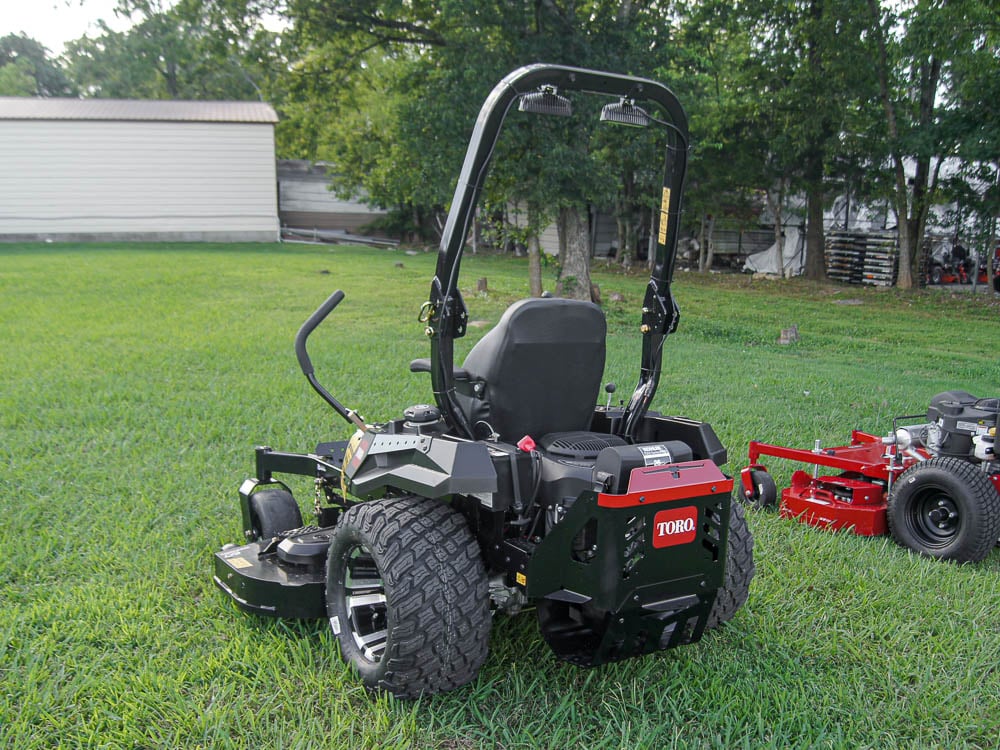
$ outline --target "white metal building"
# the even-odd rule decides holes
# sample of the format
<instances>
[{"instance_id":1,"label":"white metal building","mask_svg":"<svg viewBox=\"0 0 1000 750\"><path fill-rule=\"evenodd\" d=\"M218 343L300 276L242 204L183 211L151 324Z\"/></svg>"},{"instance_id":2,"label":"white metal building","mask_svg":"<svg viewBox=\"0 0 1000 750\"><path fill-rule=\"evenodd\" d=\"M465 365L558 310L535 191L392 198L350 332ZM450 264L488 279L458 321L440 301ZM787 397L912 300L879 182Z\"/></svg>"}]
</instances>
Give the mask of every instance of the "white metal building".
<instances>
[{"instance_id":1,"label":"white metal building","mask_svg":"<svg viewBox=\"0 0 1000 750\"><path fill-rule=\"evenodd\" d=\"M124 240L143 241L278 241L279 235L274 138L275 111L267 104L252 102L212 102L0 97L0 241L62 240L73 241Z\"/></svg>"},{"instance_id":2,"label":"white metal building","mask_svg":"<svg viewBox=\"0 0 1000 750\"><path fill-rule=\"evenodd\" d=\"M342 199L330 189L330 165L323 162L313 163L303 160L278 160L277 167L279 198L279 214L283 227L304 230L332 230L358 234L368 231L368 225L387 215L386 211L372 206L359 199Z\"/></svg>"}]
</instances>

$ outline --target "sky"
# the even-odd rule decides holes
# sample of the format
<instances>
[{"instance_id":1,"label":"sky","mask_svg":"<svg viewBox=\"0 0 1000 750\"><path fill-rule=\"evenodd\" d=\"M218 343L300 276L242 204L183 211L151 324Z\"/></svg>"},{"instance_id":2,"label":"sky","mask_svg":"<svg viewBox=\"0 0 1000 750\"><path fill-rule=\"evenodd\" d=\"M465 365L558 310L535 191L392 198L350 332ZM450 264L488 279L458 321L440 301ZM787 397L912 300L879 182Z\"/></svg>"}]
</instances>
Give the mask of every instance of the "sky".
<instances>
[{"instance_id":1,"label":"sky","mask_svg":"<svg viewBox=\"0 0 1000 750\"><path fill-rule=\"evenodd\" d=\"M61 54L65 43L85 35L94 36L98 34L97 19L104 19L113 30L122 31L129 26L128 20L116 17L113 12L118 0L0 0L0 37L13 33L23 33L41 43L48 48L53 57Z\"/></svg>"}]
</instances>

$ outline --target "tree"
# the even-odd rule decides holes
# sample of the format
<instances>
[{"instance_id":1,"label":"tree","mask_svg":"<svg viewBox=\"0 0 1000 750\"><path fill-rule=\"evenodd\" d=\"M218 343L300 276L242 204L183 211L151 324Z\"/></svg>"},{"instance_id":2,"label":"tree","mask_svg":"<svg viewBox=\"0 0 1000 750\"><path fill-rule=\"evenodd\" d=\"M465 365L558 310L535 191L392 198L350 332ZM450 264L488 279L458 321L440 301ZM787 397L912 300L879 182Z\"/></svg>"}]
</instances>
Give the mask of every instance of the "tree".
<instances>
[{"instance_id":1,"label":"tree","mask_svg":"<svg viewBox=\"0 0 1000 750\"><path fill-rule=\"evenodd\" d=\"M1000 214L1000 28L993 13L986 3L970 3L965 7L963 15L966 44L959 47L950 69L950 85L945 93L942 116L954 137L956 155L962 165L943 187L959 208L959 219L967 218L967 226L963 227L965 239L981 258L987 258L988 283L993 281L993 255L997 240L997 218Z\"/></svg>"},{"instance_id":2,"label":"tree","mask_svg":"<svg viewBox=\"0 0 1000 750\"><path fill-rule=\"evenodd\" d=\"M47 49L39 42L22 34L10 34L0 38L0 95L11 96L32 96L51 97L74 96L76 91L73 85L57 62L49 58Z\"/></svg>"},{"instance_id":3,"label":"tree","mask_svg":"<svg viewBox=\"0 0 1000 750\"><path fill-rule=\"evenodd\" d=\"M751 40L740 24L732 2L712 1L694 2L678 7L679 19L677 32L671 41L672 58L654 76L671 83L684 103L690 117L692 149L685 201L690 215L698 218L690 229L697 232L699 249L698 268L703 271L711 268L715 227L725 225L738 228L758 223L762 207L760 198L771 179L765 172L768 150L764 129L760 127L760 98L754 95L761 81L748 75Z\"/></svg>"},{"instance_id":4,"label":"tree","mask_svg":"<svg viewBox=\"0 0 1000 750\"><path fill-rule=\"evenodd\" d=\"M875 162L897 215L900 247L898 286L908 288L914 284L914 273L932 205L940 198L942 170L947 159L962 152L967 156L966 169L985 155L988 162L996 156L997 136L974 136L980 126L970 123L968 116L985 118L983 122L989 132L991 102L979 95L995 91L995 83L981 79L975 71L980 67L988 78L996 73L996 10L988 0L918 0L891 10L882 8L876 0L867 0L874 62L878 74L880 118L871 120L869 153L883 155ZM986 145L987 151L981 151L978 144Z\"/></svg>"},{"instance_id":5,"label":"tree","mask_svg":"<svg viewBox=\"0 0 1000 750\"><path fill-rule=\"evenodd\" d=\"M789 2L754 0L737 5L735 27L748 37L745 63L733 73L740 94L733 105L744 112L742 119L757 132L752 141L758 143L758 186L771 192L771 202L780 210L776 195L792 191L806 194L806 276L814 279L825 278L823 220L826 198L850 103L866 95L871 80L867 67L858 64L863 29L856 19L863 8L859 0L796 0ZM780 227L776 227L776 236L780 239Z\"/></svg>"},{"instance_id":6,"label":"tree","mask_svg":"<svg viewBox=\"0 0 1000 750\"><path fill-rule=\"evenodd\" d=\"M135 22L124 32L113 31L102 19L98 23L101 32L96 38L84 37L69 43L64 56L71 76L87 95L95 97L163 99L226 99L243 100L262 99L264 90L280 65L280 47L277 34L259 28L234 29L219 25L219 17L210 15L201 3L190 0L165 8L160 2L147 0L121 0L117 12Z\"/></svg>"},{"instance_id":7,"label":"tree","mask_svg":"<svg viewBox=\"0 0 1000 750\"><path fill-rule=\"evenodd\" d=\"M36 95L36 82L29 67L25 64L20 62L13 62L0 66L0 96L22 96L27 97Z\"/></svg>"},{"instance_id":8,"label":"tree","mask_svg":"<svg viewBox=\"0 0 1000 750\"><path fill-rule=\"evenodd\" d=\"M542 58L581 66L606 67L613 50L625 51L641 4L542 0L524 5L490 0L460 3L424 1L401 4L376 0L347 4L295 0L286 6L299 56L293 70L294 92L306 92L339 81L336 124L324 128L329 137L314 150L333 158L341 174L338 181L343 189L363 188L377 201L409 207L416 213L434 215L447 204L482 94L514 66ZM572 258L561 270L564 294L589 297L589 224L585 207L601 193L599 154L592 150L591 137L575 130L545 142L546 175L514 167L490 183L486 192L494 201L527 200L533 228L547 212L560 215L559 226L575 235L563 238ZM383 116L373 120L369 107L372 91L380 91ZM528 137L515 128L505 138ZM530 145L514 143L511 154Z\"/></svg>"}]
</instances>

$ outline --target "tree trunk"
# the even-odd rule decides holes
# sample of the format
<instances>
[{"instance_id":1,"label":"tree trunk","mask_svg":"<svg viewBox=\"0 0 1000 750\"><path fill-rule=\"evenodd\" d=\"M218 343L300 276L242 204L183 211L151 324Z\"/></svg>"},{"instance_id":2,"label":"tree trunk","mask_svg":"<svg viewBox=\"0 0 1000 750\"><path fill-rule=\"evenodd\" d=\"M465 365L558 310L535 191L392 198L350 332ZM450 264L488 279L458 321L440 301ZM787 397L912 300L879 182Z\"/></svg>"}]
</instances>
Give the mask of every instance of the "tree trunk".
<instances>
[{"instance_id":1,"label":"tree trunk","mask_svg":"<svg viewBox=\"0 0 1000 750\"><path fill-rule=\"evenodd\" d=\"M561 209L557 215L558 260L560 269L564 267L566 263L567 253L567 239L569 231L567 224L566 213L567 209Z\"/></svg>"},{"instance_id":2,"label":"tree trunk","mask_svg":"<svg viewBox=\"0 0 1000 750\"><path fill-rule=\"evenodd\" d=\"M807 222L806 245L805 272L806 278L813 280L824 280L826 276L823 219L823 208L824 196L821 188L815 187L807 194Z\"/></svg>"},{"instance_id":3,"label":"tree trunk","mask_svg":"<svg viewBox=\"0 0 1000 750\"><path fill-rule=\"evenodd\" d=\"M627 230L624 217L619 208L616 212L617 247L614 256L614 260L619 263L624 262L625 255L627 254L626 243Z\"/></svg>"},{"instance_id":4,"label":"tree trunk","mask_svg":"<svg viewBox=\"0 0 1000 750\"><path fill-rule=\"evenodd\" d=\"M631 266L634 253L637 248L637 238L638 228L634 223L632 215L630 213L618 217L617 221L618 235L618 248L614 259L619 263L625 266Z\"/></svg>"},{"instance_id":5,"label":"tree trunk","mask_svg":"<svg viewBox=\"0 0 1000 750\"><path fill-rule=\"evenodd\" d=\"M784 193L784 180L780 180L777 188L776 195L770 190L766 191L765 199L774 219L774 234L775 244L778 250L778 255L780 267L779 273L784 277L784 242L782 208Z\"/></svg>"},{"instance_id":6,"label":"tree trunk","mask_svg":"<svg viewBox=\"0 0 1000 750\"><path fill-rule=\"evenodd\" d=\"M996 291L1000 291L995 282L994 262L997 245L997 217L995 211L991 216L988 224L986 246L985 252L988 289L992 289ZM995 172L995 186L1000 187L1000 160L994 164Z\"/></svg>"},{"instance_id":7,"label":"tree trunk","mask_svg":"<svg viewBox=\"0 0 1000 750\"><path fill-rule=\"evenodd\" d=\"M529 273L529 287L531 296L540 297L542 293L541 264L541 253L539 237L535 227L536 212L529 203L527 211L527 221L530 233L527 238L527 246Z\"/></svg>"},{"instance_id":8,"label":"tree trunk","mask_svg":"<svg viewBox=\"0 0 1000 750\"><path fill-rule=\"evenodd\" d=\"M698 242L698 252L697 267L699 271L703 269L705 260L705 250L707 245L706 238L707 215L702 213L700 220Z\"/></svg>"},{"instance_id":9,"label":"tree trunk","mask_svg":"<svg viewBox=\"0 0 1000 750\"><path fill-rule=\"evenodd\" d=\"M713 213L708 216L708 223L705 232L703 252L704 254L704 261L699 270L703 272L710 271L714 260L714 228L716 220Z\"/></svg>"},{"instance_id":10,"label":"tree trunk","mask_svg":"<svg viewBox=\"0 0 1000 750\"><path fill-rule=\"evenodd\" d=\"M618 232L618 248L615 258L618 262L627 265L631 263L631 258L636 249L636 240L637 229L635 219L635 201L634 196L636 191L634 170L625 169L622 175L622 189L616 199L616 220Z\"/></svg>"},{"instance_id":11,"label":"tree trunk","mask_svg":"<svg viewBox=\"0 0 1000 750\"><path fill-rule=\"evenodd\" d=\"M478 206L474 212L471 234L471 250L474 255L478 253L478 243L480 231L480 212Z\"/></svg>"},{"instance_id":12,"label":"tree trunk","mask_svg":"<svg viewBox=\"0 0 1000 750\"><path fill-rule=\"evenodd\" d=\"M589 249L590 244L588 219L580 207L569 207L560 209L560 245L565 244L565 259L561 266L559 278L560 292L561 296L569 298L591 300L590 265Z\"/></svg>"}]
</instances>

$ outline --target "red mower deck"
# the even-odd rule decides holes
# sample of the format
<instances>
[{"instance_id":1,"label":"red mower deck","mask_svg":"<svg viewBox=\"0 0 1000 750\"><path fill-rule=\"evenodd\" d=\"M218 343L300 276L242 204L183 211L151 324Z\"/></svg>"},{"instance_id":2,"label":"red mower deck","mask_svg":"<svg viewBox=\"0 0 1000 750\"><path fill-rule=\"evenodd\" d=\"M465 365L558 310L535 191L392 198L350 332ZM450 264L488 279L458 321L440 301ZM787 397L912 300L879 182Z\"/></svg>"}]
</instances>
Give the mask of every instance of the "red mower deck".
<instances>
[{"instance_id":1,"label":"red mower deck","mask_svg":"<svg viewBox=\"0 0 1000 750\"><path fill-rule=\"evenodd\" d=\"M780 516L825 529L846 530L862 536L892 535L896 542L926 556L962 562L976 562L986 557L997 543L1000 532L1000 465L994 447L1000 415L1000 398L980 399L964 391L949 391L934 396L926 415L896 417L891 434L881 437L854 429L848 445L826 448L801 449L750 441L747 467L742 470L740 494L744 502L762 509L778 503ZM779 494L774 481L760 460L764 455L813 465L813 471L795 470L790 485ZM840 473L821 473L821 466ZM926 420L919 424L902 424L915 420Z\"/></svg>"},{"instance_id":2,"label":"red mower deck","mask_svg":"<svg viewBox=\"0 0 1000 750\"><path fill-rule=\"evenodd\" d=\"M765 455L813 464L817 467L813 475L800 469L793 473L791 486L782 491L779 512L782 517L795 518L810 525L837 530L847 529L864 536L885 535L888 531L886 518L887 496L891 485L910 465L930 457L926 449L916 448L917 455L899 454L895 445L886 445L881 437L854 430L849 445L830 448L796 449L754 441L749 444L749 464L741 473L745 497L748 488L753 488L752 471L767 471L758 461L760 456ZM843 473L835 476L819 474L819 466L840 469Z\"/></svg>"}]
</instances>

